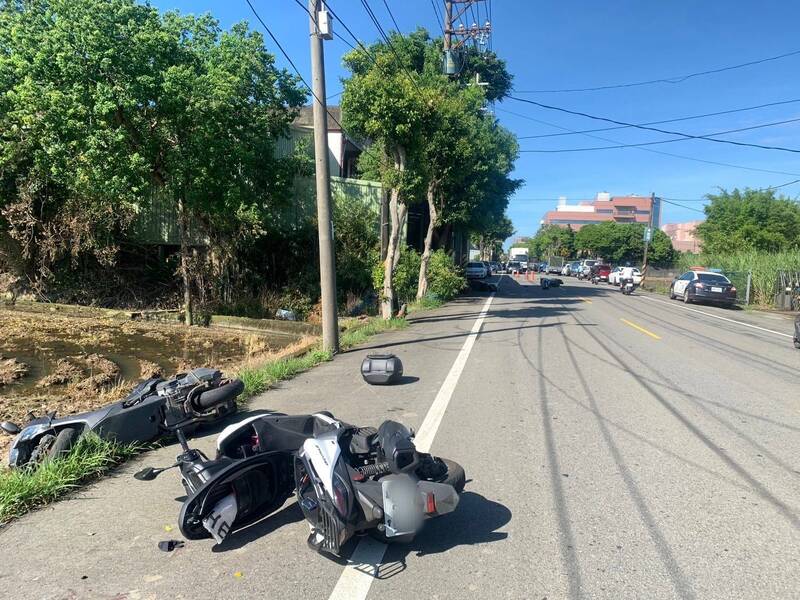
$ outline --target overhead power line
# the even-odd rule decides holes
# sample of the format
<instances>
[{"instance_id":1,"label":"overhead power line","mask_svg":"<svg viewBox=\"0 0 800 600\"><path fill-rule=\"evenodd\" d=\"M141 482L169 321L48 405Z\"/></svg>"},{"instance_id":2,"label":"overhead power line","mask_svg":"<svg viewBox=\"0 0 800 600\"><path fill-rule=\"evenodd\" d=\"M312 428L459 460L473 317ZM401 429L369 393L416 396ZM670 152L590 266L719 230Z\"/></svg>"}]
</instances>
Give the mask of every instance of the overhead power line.
<instances>
[{"instance_id":1,"label":"overhead power line","mask_svg":"<svg viewBox=\"0 0 800 600\"><path fill-rule=\"evenodd\" d=\"M748 111L800 102L800 99L792 99L790 100L780 101L742 108L714 112L697 115L675 118L665 120L637 123L642 126L661 124L691 120ZM569 132L546 134L522 136L518 136L518 139L535 139L555 137L570 136L579 134L609 131L630 128L626 126L616 126L590 129L573 132Z\"/></svg>"},{"instance_id":2,"label":"overhead power line","mask_svg":"<svg viewBox=\"0 0 800 600\"><path fill-rule=\"evenodd\" d=\"M800 179L796 179L780 184L752 190L753 192L770 191L775 190L800 183ZM707 202L709 198L695 199L687 199L665 198L661 197L662 199L681 202Z\"/></svg>"},{"instance_id":3,"label":"overhead power line","mask_svg":"<svg viewBox=\"0 0 800 600\"><path fill-rule=\"evenodd\" d=\"M577 92L596 91L643 86L662 83L675 84L681 83L693 78L724 72L778 60L798 55L800 55L800 50L795 50L787 53L730 66L687 74L673 77L643 81L631 83L615 84L592 87L557 89L527 90L514 90L518 93L524 94L531 93L560 93Z\"/></svg>"},{"instance_id":4,"label":"overhead power line","mask_svg":"<svg viewBox=\"0 0 800 600\"><path fill-rule=\"evenodd\" d=\"M800 177L800 173L767 169L705 159L667 152L650 148L640 148L635 149L647 152L700 163L726 167L749 171ZM590 138L617 144L622 144L618 140L578 131L526 115L500 108L496 110L503 112L528 120L573 133L583 135Z\"/></svg>"},{"instance_id":5,"label":"overhead power line","mask_svg":"<svg viewBox=\"0 0 800 600\"><path fill-rule=\"evenodd\" d=\"M336 20L341 23L345 30L359 47L372 62L377 66L377 62L375 58L369 50L358 38L349 27L344 20L339 17L329 3L326 3L327 9ZM351 48L355 49L356 48L351 45ZM344 40L340 35L339 37L344 41ZM295 0L299 2L301 0Z\"/></svg>"},{"instance_id":6,"label":"overhead power line","mask_svg":"<svg viewBox=\"0 0 800 600\"><path fill-rule=\"evenodd\" d=\"M383 3L395 27L395 29L398 33L402 32L393 14L387 1L388 0L383 0Z\"/></svg>"},{"instance_id":7,"label":"overhead power line","mask_svg":"<svg viewBox=\"0 0 800 600\"><path fill-rule=\"evenodd\" d=\"M558 198L553 197L543 198L512 198L511 201L517 203L528 203L539 202L556 204L558 202ZM708 202L708 198L676 198L660 196L657 196L658 198L675 202L693 203ZM757 189L752 191L768 191L782 188L800 183L800 179L796 179L780 184Z\"/></svg>"},{"instance_id":8,"label":"overhead power line","mask_svg":"<svg viewBox=\"0 0 800 600\"><path fill-rule=\"evenodd\" d=\"M435 14L440 29L444 34L444 27L443 23L442 18L435 0L431 0L431 5Z\"/></svg>"},{"instance_id":9,"label":"overhead power line","mask_svg":"<svg viewBox=\"0 0 800 600\"><path fill-rule=\"evenodd\" d=\"M366 0L361 0L361 3L368 15L368 16L375 26L379 34L394 55L396 60L396 64L405 75L420 94L423 92L412 75L403 64L402 59L374 13Z\"/></svg>"},{"instance_id":10,"label":"overhead power line","mask_svg":"<svg viewBox=\"0 0 800 600\"><path fill-rule=\"evenodd\" d=\"M696 209L696 208L683 205L662 197L658 197L662 202L683 208L684 209L700 213L705 215L705 211L701 209Z\"/></svg>"},{"instance_id":11,"label":"overhead power line","mask_svg":"<svg viewBox=\"0 0 800 600\"><path fill-rule=\"evenodd\" d=\"M575 111L541 103L531 100L520 98L513 96L509 96L511 99L540 107L546 109L565 113L624 126L671 135L680 136L687 139L700 139L716 143L733 145L770 150L774 150L795 153L800 153L800 149L763 145L716 138L700 135L694 135L647 126L634 124L605 117L602 117L578 111Z\"/></svg>"},{"instance_id":12,"label":"overhead power line","mask_svg":"<svg viewBox=\"0 0 800 600\"><path fill-rule=\"evenodd\" d=\"M318 102L322 103L321 99L317 97L313 90L301 73L294 62L277 39L271 30L266 24L254 7L250 0L245 0L255 17L266 31L290 65L309 92ZM328 117L335 122L343 132L347 133L346 130L329 109L327 111ZM348 137L358 146L353 137L348 134Z\"/></svg>"},{"instance_id":13,"label":"overhead power line","mask_svg":"<svg viewBox=\"0 0 800 600\"><path fill-rule=\"evenodd\" d=\"M576 148L550 149L530 149L520 150L520 152L531 153L554 153L577 152L626 148L647 146L664 144L682 141L686 141L686 138L675 138L675 139L646 142L641 143L623 144L608 146ZM746 127L706 134L706 136L714 136L753 130L763 128L792 123L800 121L800 118L791 119Z\"/></svg>"}]
</instances>

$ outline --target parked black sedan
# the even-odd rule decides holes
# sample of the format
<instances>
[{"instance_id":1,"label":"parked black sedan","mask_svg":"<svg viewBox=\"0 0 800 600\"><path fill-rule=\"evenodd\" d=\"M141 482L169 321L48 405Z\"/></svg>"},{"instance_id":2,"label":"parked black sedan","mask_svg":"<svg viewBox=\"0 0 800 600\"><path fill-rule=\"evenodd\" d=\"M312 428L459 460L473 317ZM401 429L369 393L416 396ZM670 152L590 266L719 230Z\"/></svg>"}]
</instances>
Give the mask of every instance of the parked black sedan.
<instances>
[{"instance_id":1,"label":"parked black sedan","mask_svg":"<svg viewBox=\"0 0 800 600\"><path fill-rule=\"evenodd\" d=\"M705 271L688 271L672 282L669 294L670 299L681 298L686 303L698 301L705 301L730 306L737 300L737 289L728 278L720 273Z\"/></svg>"}]
</instances>

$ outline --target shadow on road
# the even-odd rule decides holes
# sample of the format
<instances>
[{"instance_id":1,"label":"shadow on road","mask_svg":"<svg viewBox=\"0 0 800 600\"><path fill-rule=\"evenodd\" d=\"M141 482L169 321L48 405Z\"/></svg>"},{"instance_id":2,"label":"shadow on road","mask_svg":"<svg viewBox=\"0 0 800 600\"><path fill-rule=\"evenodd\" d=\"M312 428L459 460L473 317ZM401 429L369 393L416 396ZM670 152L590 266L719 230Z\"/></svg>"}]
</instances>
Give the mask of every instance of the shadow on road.
<instances>
[{"instance_id":1,"label":"shadow on road","mask_svg":"<svg viewBox=\"0 0 800 600\"><path fill-rule=\"evenodd\" d=\"M292 496L289 504L277 512L271 514L257 522L237 531L226 539L223 543L214 545L211 552L222 553L241 548L253 541L269 534L286 525L302 521L304 517L299 505Z\"/></svg>"},{"instance_id":2,"label":"shadow on road","mask_svg":"<svg viewBox=\"0 0 800 600\"><path fill-rule=\"evenodd\" d=\"M390 544L377 571L377 579L387 579L405 570L405 560L409 553L415 552L418 557L445 552L458 546L481 544L504 540L509 534L498 530L511 521L512 513L505 505L488 499L478 493L466 491L462 494L457 510L449 515L427 521L423 529L410 544Z\"/></svg>"}]
</instances>

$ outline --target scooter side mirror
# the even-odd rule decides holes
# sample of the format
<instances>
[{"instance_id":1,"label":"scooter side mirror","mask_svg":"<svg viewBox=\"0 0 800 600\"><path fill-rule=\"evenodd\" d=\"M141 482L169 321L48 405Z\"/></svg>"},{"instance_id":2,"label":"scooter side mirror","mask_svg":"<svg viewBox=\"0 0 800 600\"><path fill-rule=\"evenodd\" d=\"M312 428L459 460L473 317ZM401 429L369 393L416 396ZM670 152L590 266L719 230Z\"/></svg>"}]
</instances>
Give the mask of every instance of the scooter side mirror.
<instances>
[{"instance_id":1,"label":"scooter side mirror","mask_svg":"<svg viewBox=\"0 0 800 600\"><path fill-rule=\"evenodd\" d=\"M19 426L11 422L4 421L0 423L0 428L6 433L11 435L15 435L19 434L21 430Z\"/></svg>"},{"instance_id":2,"label":"scooter side mirror","mask_svg":"<svg viewBox=\"0 0 800 600\"><path fill-rule=\"evenodd\" d=\"M146 468L141 470L134 474L134 478L138 480L145 481L150 481L155 479L164 469L151 467Z\"/></svg>"}]
</instances>

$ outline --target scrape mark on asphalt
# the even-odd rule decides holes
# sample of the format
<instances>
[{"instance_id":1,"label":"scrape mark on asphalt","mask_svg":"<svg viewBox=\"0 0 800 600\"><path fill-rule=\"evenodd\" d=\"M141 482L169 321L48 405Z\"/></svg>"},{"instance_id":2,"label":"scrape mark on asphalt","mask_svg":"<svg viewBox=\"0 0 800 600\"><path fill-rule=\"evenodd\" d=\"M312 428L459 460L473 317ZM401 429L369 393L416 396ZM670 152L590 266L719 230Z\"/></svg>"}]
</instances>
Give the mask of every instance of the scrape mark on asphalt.
<instances>
[{"instance_id":1,"label":"scrape mark on asphalt","mask_svg":"<svg viewBox=\"0 0 800 600\"><path fill-rule=\"evenodd\" d=\"M562 329L561 334L569 358L586 397L590 404L593 413L604 440L628 490L629 494L637 508L664 566L672 581L676 594L682 599L692 599L696 596L688 580L677 562L670 546L657 524L635 481L631 472L624 460L611 432L601 416L600 408L592 391L575 357L570 342Z\"/></svg>"},{"instance_id":2,"label":"scrape mark on asphalt","mask_svg":"<svg viewBox=\"0 0 800 600\"><path fill-rule=\"evenodd\" d=\"M580 565L575 546L575 539L572 529L563 484L562 470L559 462L546 385L543 377L539 376L537 379L544 434L553 500L557 515L561 540L560 548L569 586L569 598L578 599L582 597L582 578ZM539 373L543 373L543 329L539 327L537 339L537 358L538 366L532 364L530 359L523 350L524 357ZM521 350L522 345L519 333L518 342Z\"/></svg>"}]
</instances>

